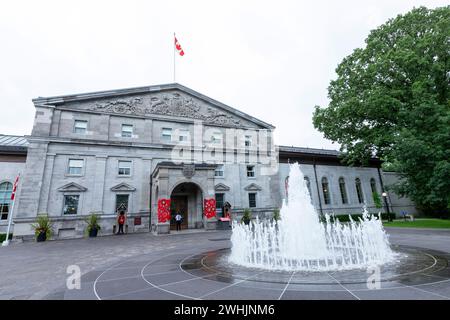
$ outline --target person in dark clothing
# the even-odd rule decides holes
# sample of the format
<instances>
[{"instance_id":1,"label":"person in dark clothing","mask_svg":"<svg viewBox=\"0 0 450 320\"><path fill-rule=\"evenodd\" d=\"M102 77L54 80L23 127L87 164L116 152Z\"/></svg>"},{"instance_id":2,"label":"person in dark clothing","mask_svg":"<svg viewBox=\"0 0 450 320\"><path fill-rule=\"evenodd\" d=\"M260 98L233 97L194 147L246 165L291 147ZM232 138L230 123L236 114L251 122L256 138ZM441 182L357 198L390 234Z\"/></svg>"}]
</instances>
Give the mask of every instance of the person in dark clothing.
<instances>
[{"instance_id":1,"label":"person in dark clothing","mask_svg":"<svg viewBox=\"0 0 450 320\"><path fill-rule=\"evenodd\" d=\"M126 219L125 212L123 211L121 211L118 218L118 224L119 226L117 235L118 234L124 234L123 227L125 223Z\"/></svg>"}]
</instances>

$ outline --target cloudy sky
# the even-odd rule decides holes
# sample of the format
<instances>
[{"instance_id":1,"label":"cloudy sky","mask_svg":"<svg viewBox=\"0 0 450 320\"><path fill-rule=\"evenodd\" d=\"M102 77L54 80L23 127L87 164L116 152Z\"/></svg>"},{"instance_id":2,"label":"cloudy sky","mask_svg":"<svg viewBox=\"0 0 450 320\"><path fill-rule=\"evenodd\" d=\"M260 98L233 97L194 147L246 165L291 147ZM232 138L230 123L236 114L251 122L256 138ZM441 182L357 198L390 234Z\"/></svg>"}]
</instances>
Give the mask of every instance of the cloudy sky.
<instances>
[{"instance_id":1,"label":"cloudy sky","mask_svg":"<svg viewBox=\"0 0 450 320\"><path fill-rule=\"evenodd\" d=\"M25 135L31 133L34 111L31 99L36 97L78 93L173 82L173 33L175 31L186 55L177 59L177 82L276 126L276 144L338 149L339 146L326 140L313 128L311 119L314 105L327 105L327 88L338 63L356 47L361 47L370 30L377 27L388 19L422 5L431 8L446 5L449 1L407 0L372 0L256 1L194 1L93 1L24 1L0 1L0 105L2 117L0 133Z\"/></svg>"}]
</instances>

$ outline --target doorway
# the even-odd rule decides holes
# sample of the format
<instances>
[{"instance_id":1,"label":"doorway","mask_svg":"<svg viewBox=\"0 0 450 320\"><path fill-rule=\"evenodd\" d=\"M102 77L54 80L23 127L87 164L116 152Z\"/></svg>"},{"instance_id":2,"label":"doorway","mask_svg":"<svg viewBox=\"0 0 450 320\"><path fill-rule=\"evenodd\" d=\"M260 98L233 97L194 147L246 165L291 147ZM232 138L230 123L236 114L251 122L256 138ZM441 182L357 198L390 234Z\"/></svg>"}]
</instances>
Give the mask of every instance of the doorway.
<instances>
[{"instance_id":1,"label":"doorway","mask_svg":"<svg viewBox=\"0 0 450 320\"><path fill-rule=\"evenodd\" d=\"M181 229L187 229L188 227L188 203L187 196L179 195L175 195L171 197L171 212L170 229L172 230L176 230L176 226L175 217L177 213L180 213L182 217Z\"/></svg>"}]
</instances>

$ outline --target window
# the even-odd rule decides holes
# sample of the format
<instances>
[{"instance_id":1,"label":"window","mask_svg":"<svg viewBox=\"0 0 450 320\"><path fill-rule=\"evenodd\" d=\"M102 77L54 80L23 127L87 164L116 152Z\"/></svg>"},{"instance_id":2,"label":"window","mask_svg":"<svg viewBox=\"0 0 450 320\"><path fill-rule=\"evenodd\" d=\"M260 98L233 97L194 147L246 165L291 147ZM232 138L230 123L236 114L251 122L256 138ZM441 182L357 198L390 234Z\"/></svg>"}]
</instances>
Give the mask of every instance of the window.
<instances>
[{"instance_id":1,"label":"window","mask_svg":"<svg viewBox=\"0 0 450 320\"><path fill-rule=\"evenodd\" d=\"M306 176L305 175L304 180L305 181L307 188L308 192L310 197L312 197L311 191L311 187L309 178Z\"/></svg>"},{"instance_id":2,"label":"window","mask_svg":"<svg viewBox=\"0 0 450 320\"><path fill-rule=\"evenodd\" d=\"M223 165L218 165L215 170L215 177L223 177L224 175L224 169Z\"/></svg>"},{"instance_id":3,"label":"window","mask_svg":"<svg viewBox=\"0 0 450 320\"><path fill-rule=\"evenodd\" d=\"M82 175L82 171L84 163L84 160L80 159L69 159L69 163L68 174L73 175Z\"/></svg>"},{"instance_id":4,"label":"window","mask_svg":"<svg viewBox=\"0 0 450 320\"><path fill-rule=\"evenodd\" d=\"M331 203L330 196L329 186L328 181L326 177L323 177L322 180L322 188L324 200L324 203L328 205L329 204Z\"/></svg>"},{"instance_id":5,"label":"window","mask_svg":"<svg viewBox=\"0 0 450 320\"><path fill-rule=\"evenodd\" d=\"M339 178L339 186L341 197L342 202L343 204L347 204L348 203L348 199L346 191L345 181L343 177Z\"/></svg>"},{"instance_id":6,"label":"window","mask_svg":"<svg viewBox=\"0 0 450 320\"><path fill-rule=\"evenodd\" d=\"M221 210L224 205L224 194L222 193L217 193L215 194L216 204L216 208Z\"/></svg>"},{"instance_id":7,"label":"window","mask_svg":"<svg viewBox=\"0 0 450 320\"><path fill-rule=\"evenodd\" d=\"M121 135L123 137L132 137L133 133L133 125L126 124L122 124L122 128Z\"/></svg>"},{"instance_id":8,"label":"window","mask_svg":"<svg viewBox=\"0 0 450 320\"><path fill-rule=\"evenodd\" d=\"M167 141L172 141L172 129L170 128L162 128L162 140Z\"/></svg>"},{"instance_id":9,"label":"window","mask_svg":"<svg viewBox=\"0 0 450 320\"><path fill-rule=\"evenodd\" d=\"M247 166L247 177L255 177L255 175L254 166Z\"/></svg>"},{"instance_id":10,"label":"window","mask_svg":"<svg viewBox=\"0 0 450 320\"><path fill-rule=\"evenodd\" d=\"M250 193L248 194L249 200L249 207L252 208L256 207L256 193Z\"/></svg>"},{"instance_id":11,"label":"window","mask_svg":"<svg viewBox=\"0 0 450 320\"><path fill-rule=\"evenodd\" d=\"M245 138L245 147L249 147L251 146L252 138L251 136L246 135Z\"/></svg>"},{"instance_id":12,"label":"window","mask_svg":"<svg viewBox=\"0 0 450 320\"><path fill-rule=\"evenodd\" d=\"M125 161L119 160L118 169L118 175L123 176L130 176L131 174L131 170L132 162L130 161Z\"/></svg>"},{"instance_id":13,"label":"window","mask_svg":"<svg viewBox=\"0 0 450 320\"><path fill-rule=\"evenodd\" d=\"M64 203L63 214L66 215L77 214L78 208L79 199L79 195L65 195L64 198Z\"/></svg>"},{"instance_id":14,"label":"window","mask_svg":"<svg viewBox=\"0 0 450 320\"><path fill-rule=\"evenodd\" d=\"M185 129L180 129L179 132L179 141L186 142L184 141L188 141L189 137L189 130Z\"/></svg>"},{"instance_id":15,"label":"window","mask_svg":"<svg viewBox=\"0 0 450 320\"><path fill-rule=\"evenodd\" d=\"M217 132L213 134L211 138L211 142L215 144L221 144L222 142L222 133L218 132Z\"/></svg>"},{"instance_id":16,"label":"window","mask_svg":"<svg viewBox=\"0 0 450 320\"><path fill-rule=\"evenodd\" d=\"M116 212L119 212L123 211L126 213L128 212L128 208L129 196L128 194L120 194L116 195Z\"/></svg>"},{"instance_id":17,"label":"window","mask_svg":"<svg viewBox=\"0 0 450 320\"><path fill-rule=\"evenodd\" d=\"M358 201L359 203L363 203L364 202L364 198L362 190L361 182L359 178L356 178L355 180L355 184L357 193Z\"/></svg>"},{"instance_id":18,"label":"window","mask_svg":"<svg viewBox=\"0 0 450 320\"><path fill-rule=\"evenodd\" d=\"M0 184L0 220L7 220L10 209L11 203L11 193L12 195L13 184L9 182L4 182Z\"/></svg>"},{"instance_id":19,"label":"window","mask_svg":"<svg viewBox=\"0 0 450 320\"><path fill-rule=\"evenodd\" d=\"M75 120L74 131L76 133L81 134L85 134L87 130L87 121L85 120Z\"/></svg>"},{"instance_id":20,"label":"window","mask_svg":"<svg viewBox=\"0 0 450 320\"><path fill-rule=\"evenodd\" d=\"M370 180L371 189L372 193L377 193L377 189L375 180L376 179L372 178Z\"/></svg>"}]
</instances>

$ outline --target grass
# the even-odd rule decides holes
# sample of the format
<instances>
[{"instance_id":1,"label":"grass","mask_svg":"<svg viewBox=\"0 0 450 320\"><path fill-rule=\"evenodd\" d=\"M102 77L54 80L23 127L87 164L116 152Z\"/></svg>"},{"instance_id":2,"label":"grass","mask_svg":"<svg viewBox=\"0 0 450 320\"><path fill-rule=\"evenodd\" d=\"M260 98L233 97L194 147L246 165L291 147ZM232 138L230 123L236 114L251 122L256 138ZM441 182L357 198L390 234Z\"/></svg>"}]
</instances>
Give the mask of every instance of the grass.
<instances>
[{"instance_id":1,"label":"grass","mask_svg":"<svg viewBox=\"0 0 450 320\"><path fill-rule=\"evenodd\" d=\"M420 219L416 219L413 221L408 221L410 220L404 221L403 219L399 219L395 220L392 222L383 221L384 226L389 227L423 228L435 228L450 229L450 220L436 219L422 219L418 218Z\"/></svg>"}]
</instances>

